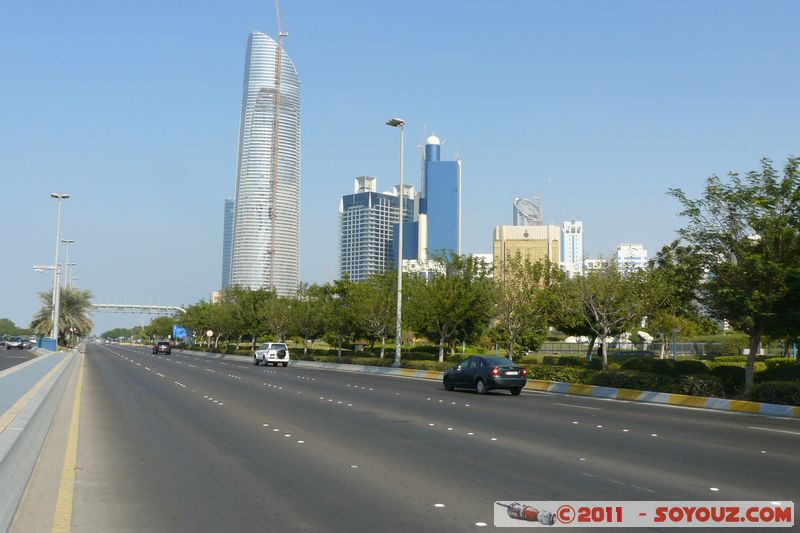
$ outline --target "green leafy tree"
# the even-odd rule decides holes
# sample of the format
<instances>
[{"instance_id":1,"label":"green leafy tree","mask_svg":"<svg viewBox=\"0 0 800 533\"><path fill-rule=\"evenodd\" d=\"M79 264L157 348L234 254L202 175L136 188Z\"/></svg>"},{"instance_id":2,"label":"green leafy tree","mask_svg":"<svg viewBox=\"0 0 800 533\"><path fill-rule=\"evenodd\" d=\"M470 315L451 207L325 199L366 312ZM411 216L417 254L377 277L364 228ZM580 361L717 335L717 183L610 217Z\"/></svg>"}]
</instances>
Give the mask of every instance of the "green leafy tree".
<instances>
[{"instance_id":1,"label":"green leafy tree","mask_svg":"<svg viewBox=\"0 0 800 533\"><path fill-rule=\"evenodd\" d=\"M5 318L0 319L0 336L9 336L22 335L27 334L27 330L17 327L12 320Z\"/></svg>"},{"instance_id":2,"label":"green leafy tree","mask_svg":"<svg viewBox=\"0 0 800 533\"><path fill-rule=\"evenodd\" d=\"M294 299L277 296L274 292L267 292L259 308L259 318L267 334L273 336L280 342L284 342L291 328L292 308L294 303Z\"/></svg>"},{"instance_id":3,"label":"green leafy tree","mask_svg":"<svg viewBox=\"0 0 800 533\"><path fill-rule=\"evenodd\" d=\"M386 338L394 334L396 327L396 275L393 271L385 274L372 276L361 282L353 284L351 290L351 296L354 320L366 333L381 341L380 358L384 358Z\"/></svg>"},{"instance_id":4,"label":"green leafy tree","mask_svg":"<svg viewBox=\"0 0 800 533\"><path fill-rule=\"evenodd\" d=\"M269 298L270 293L264 289L256 290L251 290L237 286L224 290L223 298L233 303L234 315L233 317L235 333L238 337L237 345L241 343L241 339L245 336L251 337L251 349L255 350L258 334L264 329L261 320L263 301Z\"/></svg>"},{"instance_id":5,"label":"green leafy tree","mask_svg":"<svg viewBox=\"0 0 800 533\"><path fill-rule=\"evenodd\" d=\"M479 262L469 256L452 255L448 257L438 257L433 260L437 267L432 270L428 278L421 276L410 276L408 286L409 304L403 308L411 310L410 321L415 331L433 340L439 341L439 362L444 362L444 351L446 344L450 346L457 333L467 337L474 335L476 331L485 329L491 315L491 284L486 271Z\"/></svg>"},{"instance_id":6,"label":"green leafy tree","mask_svg":"<svg viewBox=\"0 0 800 533\"><path fill-rule=\"evenodd\" d=\"M324 314L324 325L325 337L329 343L336 346L337 356L341 356L342 345L352 338L355 329L354 325L351 295L352 284L347 278L322 286L322 307Z\"/></svg>"},{"instance_id":7,"label":"green leafy tree","mask_svg":"<svg viewBox=\"0 0 800 533\"><path fill-rule=\"evenodd\" d=\"M578 276L565 282L562 289L558 292L559 304L564 315L581 316L594 335L600 339L602 350L602 369L608 370L608 350L607 337L623 333L628 327L638 324L645 316L654 314L669 303L670 292L663 280L654 272L643 269L620 271L615 261L611 260L601 269L590 271L584 276Z\"/></svg>"},{"instance_id":8,"label":"green leafy tree","mask_svg":"<svg viewBox=\"0 0 800 533\"><path fill-rule=\"evenodd\" d=\"M298 298L291 310L291 317L292 331L296 333L303 338L304 355L307 354L308 342L320 335L324 332L324 296L322 288L316 285L311 286L303 285L298 292Z\"/></svg>"},{"instance_id":9,"label":"green leafy tree","mask_svg":"<svg viewBox=\"0 0 800 533\"><path fill-rule=\"evenodd\" d=\"M106 339L129 338L135 336L139 328L114 328L101 334L100 337Z\"/></svg>"},{"instance_id":10,"label":"green leafy tree","mask_svg":"<svg viewBox=\"0 0 800 533\"><path fill-rule=\"evenodd\" d=\"M149 338L162 339L167 339L173 334L173 327L176 323L176 319L172 317L163 316L165 317L157 317L151 320L150 324L145 329L145 333Z\"/></svg>"},{"instance_id":11,"label":"green leafy tree","mask_svg":"<svg viewBox=\"0 0 800 533\"><path fill-rule=\"evenodd\" d=\"M91 301L92 295L90 291L73 288L62 288L60 294L58 343L63 346L67 346L67 337L80 336L86 336L91 332L93 325L90 316L92 309ZM39 293L43 306L34 317L30 326L38 335L45 336L51 334L53 327L52 317L53 301L53 290Z\"/></svg>"},{"instance_id":12,"label":"green leafy tree","mask_svg":"<svg viewBox=\"0 0 800 533\"><path fill-rule=\"evenodd\" d=\"M506 258L495 270L492 297L494 322L499 334L499 338L507 342L507 356L513 360L515 344L525 339L525 344L530 344L537 336L545 333L547 324L546 315L551 306L548 291L554 277L559 275L558 267L548 262L541 261L534 263L517 252L515 256Z\"/></svg>"},{"instance_id":13,"label":"green leafy tree","mask_svg":"<svg viewBox=\"0 0 800 533\"><path fill-rule=\"evenodd\" d=\"M701 263L708 276L701 289L701 301L718 318L728 320L736 329L749 334L749 355L745 375L745 395L749 397L753 384L755 358L764 336L785 336L800 329L800 311L796 308L800 297L798 290L800 239L800 158L789 158L781 176L768 159L762 159L760 171L751 171L742 176L731 172L726 183L715 175L708 178L700 198L690 199L681 189L670 189L669 194L678 200L683 208L681 215L688 219L688 225L679 231L682 238L698 248Z\"/></svg>"}]
</instances>

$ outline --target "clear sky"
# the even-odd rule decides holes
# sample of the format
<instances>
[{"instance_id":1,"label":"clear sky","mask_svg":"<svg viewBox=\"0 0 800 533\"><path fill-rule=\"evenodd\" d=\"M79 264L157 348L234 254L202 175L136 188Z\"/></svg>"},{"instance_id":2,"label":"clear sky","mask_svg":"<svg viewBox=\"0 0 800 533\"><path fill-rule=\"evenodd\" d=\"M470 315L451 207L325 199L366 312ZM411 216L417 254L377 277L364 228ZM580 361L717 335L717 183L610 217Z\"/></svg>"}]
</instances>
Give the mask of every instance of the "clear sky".
<instances>
[{"instance_id":1,"label":"clear sky","mask_svg":"<svg viewBox=\"0 0 800 533\"><path fill-rule=\"evenodd\" d=\"M664 191L678 186L696 195L707 175L755 169L763 156L779 162L800 153L800 1L717 1L374 1L282 0L282 17L289 34L284 46L297 67L302 86L301 279L324 282L337 276L338 197L352 192L353 176L376 175L380 191L398 182L398 131L383 124L392 115L406 119L406 180L419 187L418 145L432 132L444 140L442 157L463 159L463 252L490 252L493 226L511 223L513 197L540 195L546 224L575 218L584 221L586 254L607 254L622 242L642 242L652 255L675 236L678 206ZM51 287L52 275L32 272L33 263L53 263L56 208L49 192L71 193L63 208L62 237L76 240L71 252L78 287L90 289L99 303L192 304L220 285L223 199L233 195L246 37L251 30L277 34L273 3L265 0L97 1L80 2L4 2L0 7L0 162L2 251L0 262L0 315L26 327L40 305L36 294ZM96 332L141 323L138 316L96 314Z\"/></svg>"}]
</instances>

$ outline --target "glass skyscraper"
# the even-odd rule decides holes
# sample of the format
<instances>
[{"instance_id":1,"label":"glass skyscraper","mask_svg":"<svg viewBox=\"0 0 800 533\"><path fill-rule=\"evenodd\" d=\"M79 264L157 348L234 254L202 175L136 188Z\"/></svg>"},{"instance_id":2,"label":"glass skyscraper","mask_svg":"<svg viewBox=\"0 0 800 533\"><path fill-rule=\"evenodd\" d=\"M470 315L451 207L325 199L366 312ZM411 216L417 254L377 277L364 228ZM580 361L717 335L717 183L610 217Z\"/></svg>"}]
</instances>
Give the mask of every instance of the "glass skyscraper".
<instances>
[{"instance_id":1,"label":"glass skyscraper","mask_svg":"<svg viewBox=\"0 0 800 533\"><path fill-rule=\"evenodd\" d=\"M234 199L225 199L224 206L223 244L222 273L222 288L229 288L231 279L231 254L233 233Z\"/></svg>"},{"instance_id":2,"label":"glass skyscraper","mask_svg":"<svg viewBox=\"0 0 800 533\"><path fill-rule=\"evenodd\" d=\"M461 161L440 161L440 142L437 136L432 135L426 139L422 198L419 211L427 215L427 243L428 257L438 253L450 253L461 254Z\"/></svg>"},{"instance_id":3,"label":"glass skyscraper","mask_svg":"<svg viewBox=\"0 0 800 533\"><path fill-rule=\"evenodd\" d=\"M281 55L280 85L277 84L278 44L264 33L254 32L248 38L241 112L230 260L230 284L253 289L273 289L280 295L294 295L299 283L300 139L300 85L294 65L284 51Z\"/></svg>"},{"instance_id":4,"label":"glass skyscraper","mask_svg":"<svg viewBox=\"0 0 800 533\"><path fill-rule=\"evenodd\" d=\"M365 176L355 178L354 194L343 196L340 201L339 254L339 270L340 278L348 276L351 281L362 281L371 275L385 273L393 261L393 229L399 221L399 188L396 187L392 194L376 192L376 178ZM410 220L413 214L413 187L405 187L404 200L404 220Z\"/></svg>"}]
</instances>

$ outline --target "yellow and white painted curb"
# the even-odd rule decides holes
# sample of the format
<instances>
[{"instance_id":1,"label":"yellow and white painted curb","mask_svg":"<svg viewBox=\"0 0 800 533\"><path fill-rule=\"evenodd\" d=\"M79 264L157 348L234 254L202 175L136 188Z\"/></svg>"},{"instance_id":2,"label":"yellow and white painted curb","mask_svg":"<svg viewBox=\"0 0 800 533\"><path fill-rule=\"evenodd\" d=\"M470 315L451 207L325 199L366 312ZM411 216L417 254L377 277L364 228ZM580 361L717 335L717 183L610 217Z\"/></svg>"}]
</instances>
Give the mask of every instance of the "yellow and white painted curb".
<instances>
[{"instance_id":1,"label":"yellow and white painted curb","mask_svg":"<svg viewBox=\"0 0 800 533\"><path fill-rule=\"evenodd\" d=\"M800 418L800 407L756 402L715 398L684 395L680 394L633 390L589 385L564 383L529 379L525 389L545 392L558 393L574 395L662 404L755 414Z\"/></svg>"}]
</instances>

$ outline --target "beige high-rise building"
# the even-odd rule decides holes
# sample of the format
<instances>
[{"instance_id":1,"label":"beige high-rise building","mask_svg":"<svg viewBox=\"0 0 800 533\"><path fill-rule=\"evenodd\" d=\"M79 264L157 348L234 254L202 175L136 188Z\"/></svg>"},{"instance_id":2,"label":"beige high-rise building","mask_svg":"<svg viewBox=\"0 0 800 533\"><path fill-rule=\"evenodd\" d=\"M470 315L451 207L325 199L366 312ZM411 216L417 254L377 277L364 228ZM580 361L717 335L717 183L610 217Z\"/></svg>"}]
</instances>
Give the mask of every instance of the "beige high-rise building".
<instances>
[{"instance_id":1,"label":"beige high-rise building","mask_svg":"<svg viewBox=\"0 0 800 533\"><path fill-rule=\"evenodd\" d=\"M494 231L494 244L493 248L495 272L502 268L504 258L512 258L519 252L523 260L528 259L533 263L546 260L558 265L560 258L560 245L561 227L552 225L544 226L497 226Z\"/></svg>"}]
</instances>

